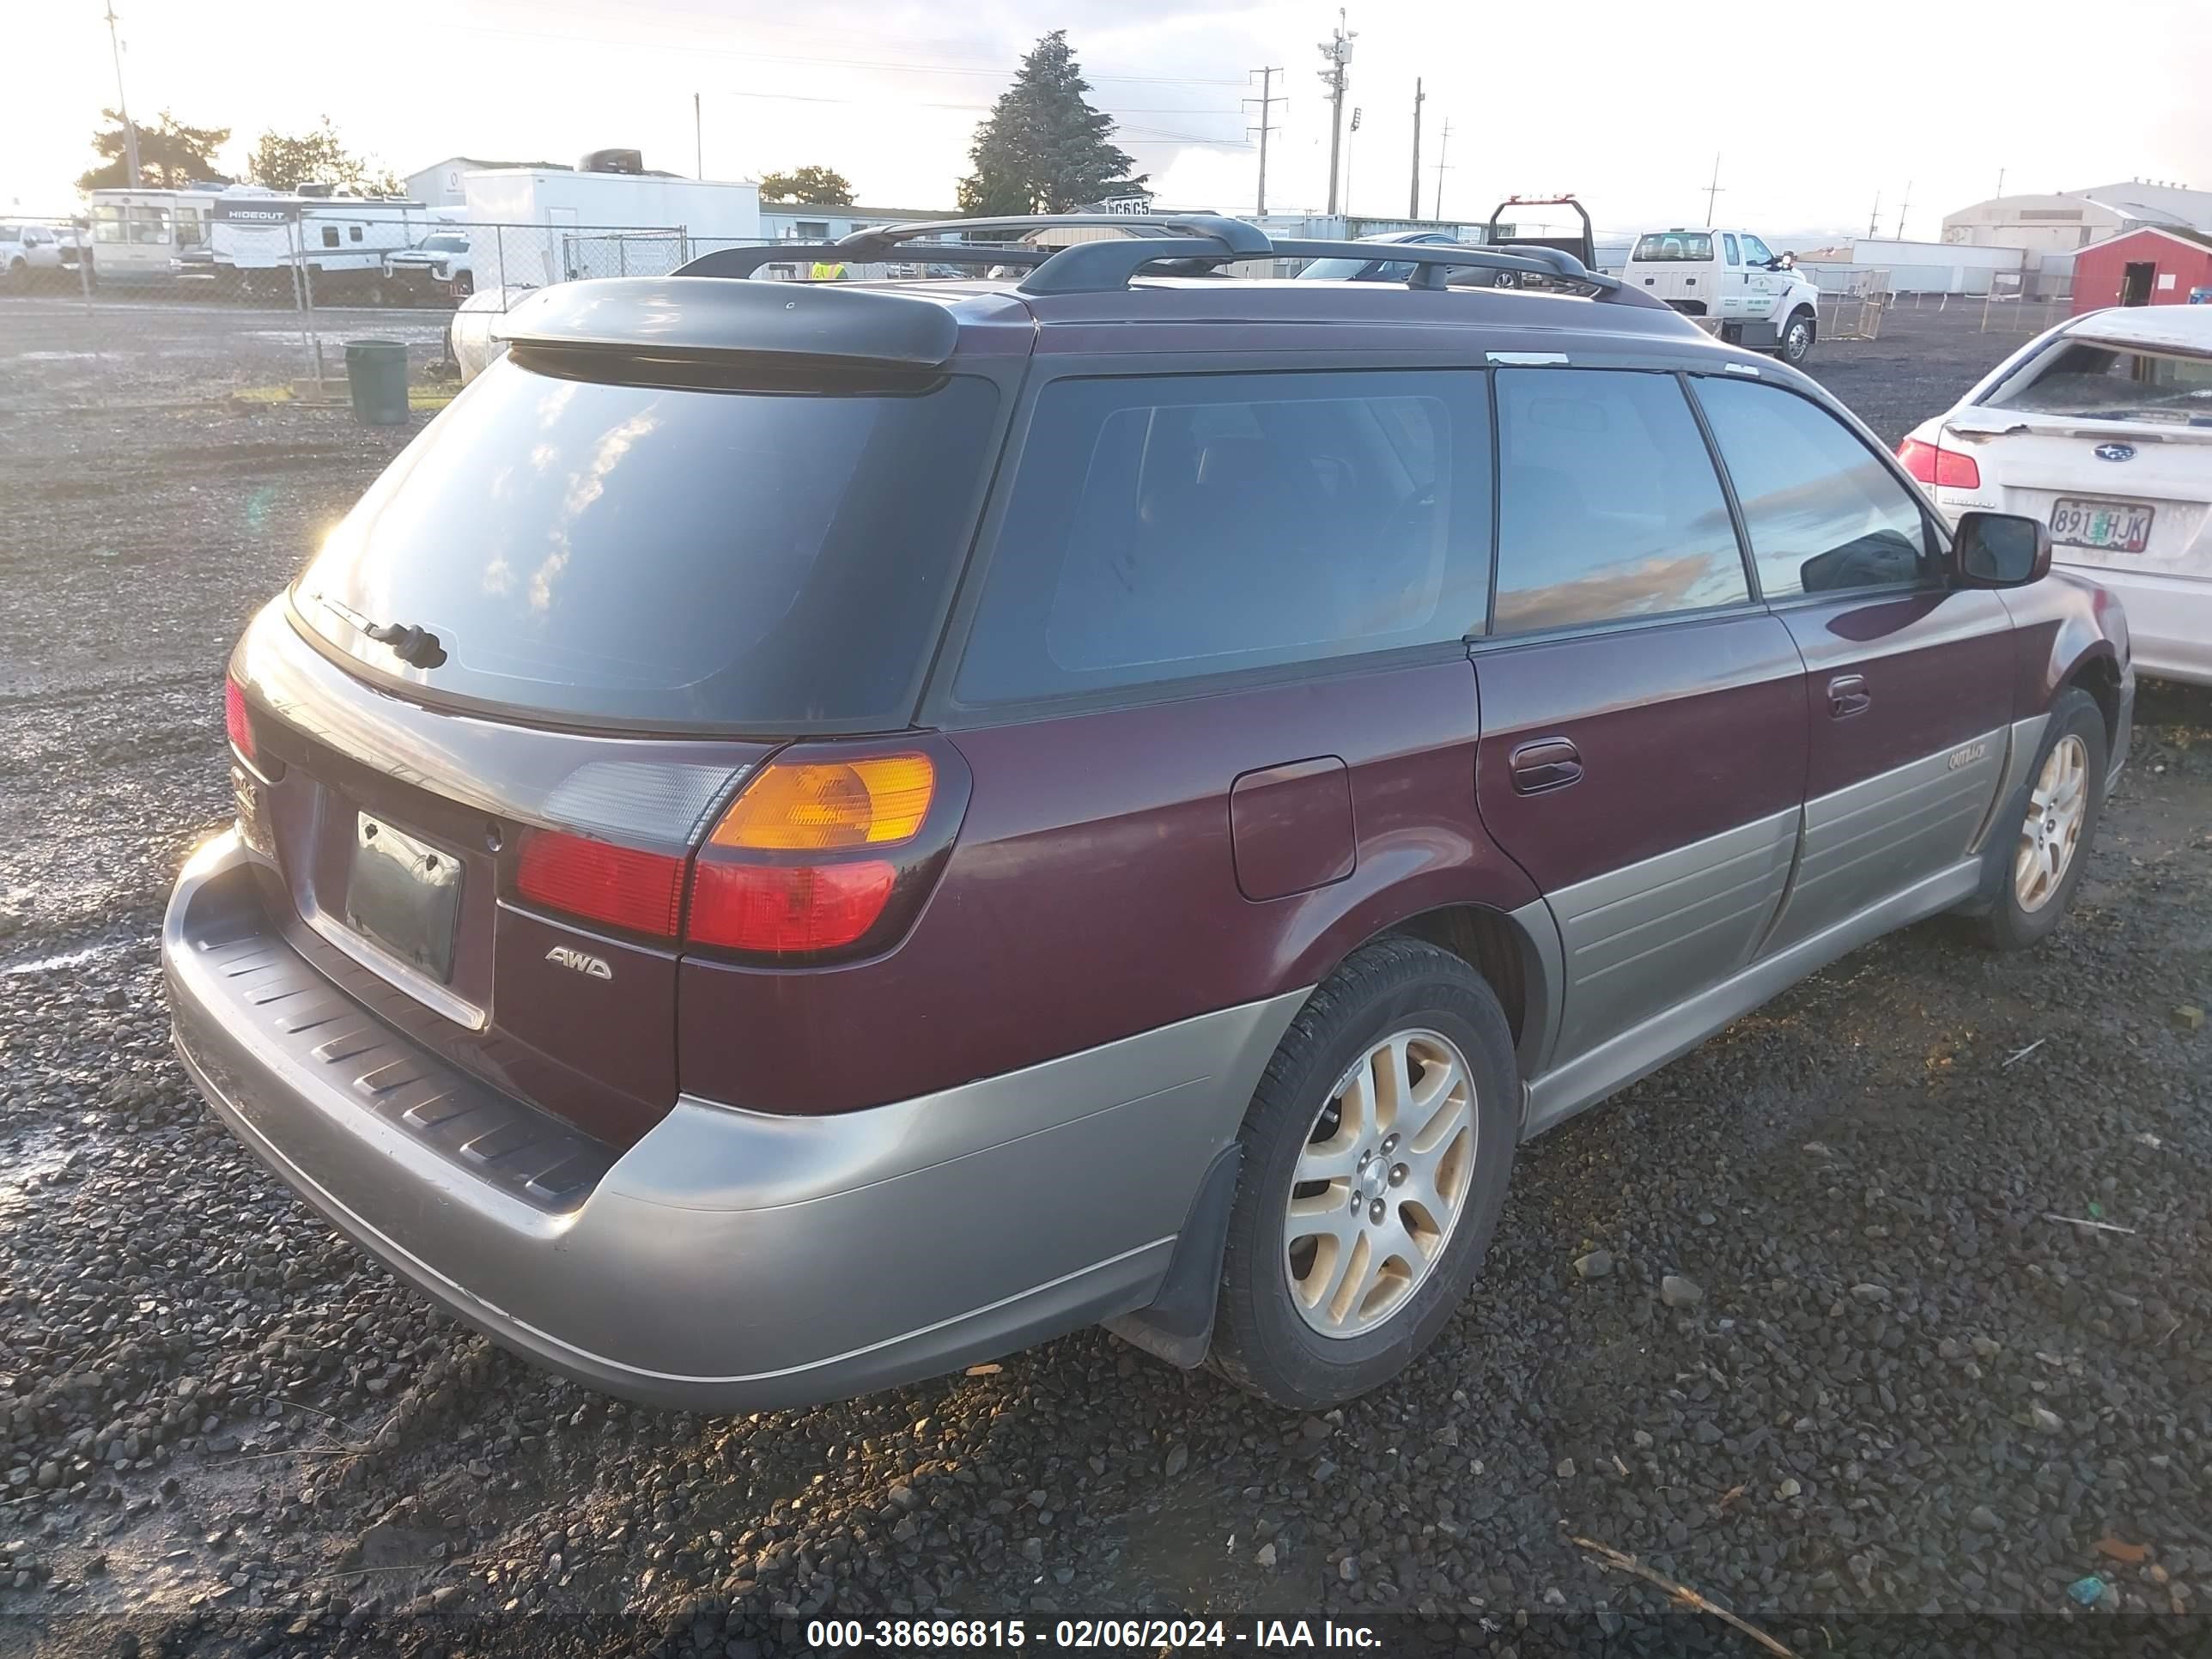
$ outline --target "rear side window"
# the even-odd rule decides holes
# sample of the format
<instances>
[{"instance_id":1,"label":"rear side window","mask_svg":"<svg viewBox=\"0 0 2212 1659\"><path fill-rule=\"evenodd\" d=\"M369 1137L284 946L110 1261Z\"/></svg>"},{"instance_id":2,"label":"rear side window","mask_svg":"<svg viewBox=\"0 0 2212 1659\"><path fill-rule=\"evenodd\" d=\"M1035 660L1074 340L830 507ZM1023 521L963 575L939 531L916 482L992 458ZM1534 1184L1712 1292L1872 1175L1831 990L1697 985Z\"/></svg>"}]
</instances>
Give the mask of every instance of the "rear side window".
<instances>
[{"instance_id":1,"label":"rear side window","mask_svg":"<svg viewBox=\"0 0 2212 1659\"><path fill-rule=\"evenodd\" d=\"M1719 478L1680 386L1671 375L1616 371L1522 369L1498 372L1500 489L1495 633L1559 629L1748 602L1747 580Z\"/></svg>"},{"instance_id":2,"label":"rear side window","mask_svg":"<svg viewBox=\"0 0 2212 1659\"><path fill-rule=\"evenodd\" d=\"M956 376L924 390L780 392L617 386L533 372L511 354L489 368L372 488L297 581L295 606L308 627L367 665L415 678L427 695L607 724L648 722L728 730L904 724L966 541L994 425L996 389L985 380ZM436 634L448 659L417 674L362 635L362 623L416 624Z\"/></svg>"},{"instance_id":3,"label":"rear side window","mask_svg":"<svg viewBox=\"0 0 2212 1659\"><path fill-rule=\"evenodd\" d=\"M1764 595L1769 599L1911 583L1933 575L1926 524L1917 501L1867 445L1835 417L1809 400L1778 387L1715 378L1698 381L1698 392L1741 507Z\"/></svg>"},{"instance_id":4,"label":"rear side window","mask_svg":"<svg viewBox=\"0 0 2212 1659\"><path fill-rule=\"evenodd\" d=\"M1732 266L1739 264L1741 261L1736 238L1732 234L1724 234L1723 239L1727 264Z\"/></svg>"},{"instance_id":5,"label":"rear side window","mask_svg":"<svg viewBox=\"0 0 2212 1659\"><path fill-rule=\"evenodd\" d=\"M1713 239L1707 232L1670 231L1646 234L1640 238L1631 258L1637 262L1710 262L1713 257Z\"/></svg>"},{"instance_id":6,"label":"rear side window","mask_svg":"<svg viewBox=\"0 0 2212 1659\"><path fill-rule=\"evenodd\" d=\"M1462 638L1479 627L1484 608L1490 520L1488 404L1480 372L1448 370L1066 380L1047 386L1039 398L955 694L969 705L1023 700Z\"/></svg>"}]
</instances>

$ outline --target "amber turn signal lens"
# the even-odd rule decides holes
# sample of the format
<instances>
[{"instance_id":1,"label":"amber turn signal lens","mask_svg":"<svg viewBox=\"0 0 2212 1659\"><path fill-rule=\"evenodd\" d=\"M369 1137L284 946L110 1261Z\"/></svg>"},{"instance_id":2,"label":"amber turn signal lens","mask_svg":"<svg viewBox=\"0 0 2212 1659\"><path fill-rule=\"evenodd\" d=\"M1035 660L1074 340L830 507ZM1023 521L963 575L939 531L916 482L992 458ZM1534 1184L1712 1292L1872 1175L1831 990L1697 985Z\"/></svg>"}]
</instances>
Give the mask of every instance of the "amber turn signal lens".
<instances>
[{"instance_id":1,"label":"amber turn signal lens","mask_svg":"<svg viewBox=\"0 0 2212 1659\"><path fill-rule=\"evenodd\" d=\"M926 755L912 754L830 763L770 763L744 787L709 837L713 847L763 851L814 851L893 844L910 839L921 827L934 791L934 768Z\"/></svg>"}]
</instances>

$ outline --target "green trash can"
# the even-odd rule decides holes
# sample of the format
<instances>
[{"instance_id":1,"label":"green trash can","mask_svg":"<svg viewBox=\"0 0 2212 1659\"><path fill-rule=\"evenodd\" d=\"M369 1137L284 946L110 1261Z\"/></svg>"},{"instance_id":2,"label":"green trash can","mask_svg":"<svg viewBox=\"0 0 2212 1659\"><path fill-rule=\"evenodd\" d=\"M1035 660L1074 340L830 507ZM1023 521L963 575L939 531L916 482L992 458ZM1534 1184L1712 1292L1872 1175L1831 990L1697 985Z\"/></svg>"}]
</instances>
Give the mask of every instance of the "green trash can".
<instances>
[{"instance_id":1,"label":"green trash can","mask_svg":"<svg viewBox=\"0 0 2212 1659\"><path fill-rule=\"evenodd\" d=\"M347 340L344 350L351 405L356 420L366 425L404 425L409 417L406 347L403 343L374 339Z\"/></svg>"}]
</instances>

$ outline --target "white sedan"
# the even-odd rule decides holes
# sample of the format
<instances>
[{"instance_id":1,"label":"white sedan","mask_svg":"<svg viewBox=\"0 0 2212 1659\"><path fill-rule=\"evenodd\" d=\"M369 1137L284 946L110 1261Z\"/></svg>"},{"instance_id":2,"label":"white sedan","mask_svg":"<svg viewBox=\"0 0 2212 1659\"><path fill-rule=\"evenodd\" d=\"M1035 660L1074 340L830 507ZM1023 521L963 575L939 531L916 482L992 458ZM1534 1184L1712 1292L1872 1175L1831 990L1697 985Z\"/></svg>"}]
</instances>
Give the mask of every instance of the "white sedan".
<instances>
[{"instance_id":1,"label":"white sedan","mask_svg":"<svg viewBox=\"0 0 2212 1659\"><path fill-rule=\"evenodd\" d=\"M2137 671L2160 678L2212 685L2212 305L2106 309L2075 317L2033 340L1990 373L1948 412L1916 428L1899 446L1899 457L1950 518L1978 508L2032 516L2049 525L2057 562L2089 576L2120 598L2127 611Z\"/></svg>"}]
</instances>

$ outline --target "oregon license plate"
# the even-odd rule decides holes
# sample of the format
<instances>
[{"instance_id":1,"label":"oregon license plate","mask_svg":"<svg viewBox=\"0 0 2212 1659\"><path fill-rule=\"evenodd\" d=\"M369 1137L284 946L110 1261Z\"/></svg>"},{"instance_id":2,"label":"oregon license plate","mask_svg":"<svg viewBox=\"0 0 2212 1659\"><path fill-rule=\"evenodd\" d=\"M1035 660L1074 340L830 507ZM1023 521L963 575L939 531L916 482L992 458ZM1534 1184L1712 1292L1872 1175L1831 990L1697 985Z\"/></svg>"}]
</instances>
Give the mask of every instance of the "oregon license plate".
<instances>
[{"instance_id":1,"label":"oregon license plate","mask_svg":"<svg viewBox=\"0 0 2212 1659\"><path fill-rule=\"evenodd\" d=\"M451 979L459 911L462 866L456 855L417 839L363 812L357 817L356 837L345 904L346 924L395 956L443 984Z\"/></svg>"},{"instance_id":2,"label":"oregon license plate","mask_svg":"<svg viewBox=\"0 0 2212 1659\"><path fill-rule=\"evenodd\" d=\"M2109 551L2139 553L2147 550L2154 514L2152 506L2136 503L2060 497L2055 503L2049 526L2054 542Z\"/></svg>"}]
</instances>

